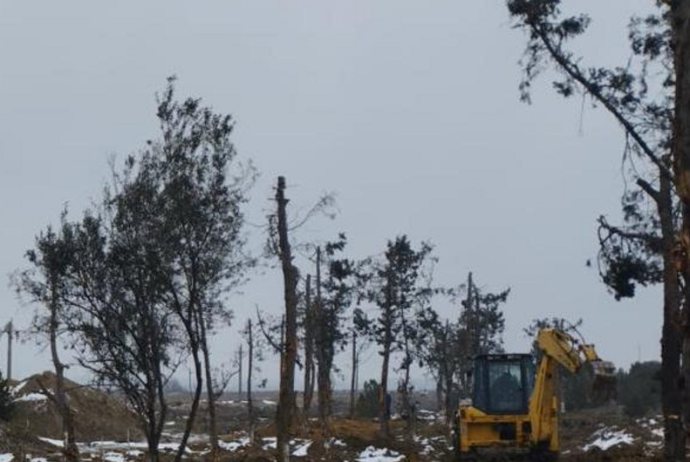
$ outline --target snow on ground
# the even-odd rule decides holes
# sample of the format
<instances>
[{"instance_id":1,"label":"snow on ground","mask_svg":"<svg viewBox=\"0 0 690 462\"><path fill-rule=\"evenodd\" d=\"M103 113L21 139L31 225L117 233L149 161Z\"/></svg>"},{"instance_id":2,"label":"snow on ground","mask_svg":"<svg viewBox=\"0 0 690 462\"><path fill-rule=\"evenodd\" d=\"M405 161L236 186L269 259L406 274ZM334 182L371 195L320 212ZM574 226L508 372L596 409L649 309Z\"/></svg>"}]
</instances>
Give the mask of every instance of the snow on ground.
<instances>
[{"instance_id":1,"label":"snow on ground","mask_svg":"<svg viewBox=\"0 0 690 462\"><path fill-rule=\"evenodd\" d=\"M307 441L305 442L299 443L299 445L293 450L292 455L298 457L306 457L307 455L308 450L312 443L312 441Z\"/></svg>"},{"instance_id":2,"label":"snow on ground","mask_svg":"<svg viewBox=\"0 0 690 462\"><path fill-rule=\"evenodd\" d=\"M9 462L13 460L14 458L15 457L11 454L0 454L0 462Z\"/></svg>"},{"instance_id":3,"label":"snow on ground","mask_svg":"<svg viewBox=\"0 0 690 462\"><path fill-rule=\"evenodd\" d=\"M145 442L120 443L112 441L103 441L88 443L78 443L79 449L82 454L99 454L105 462L126 462L135 460L141 457L147 447ZM398 452L383 448L377 448L370 446L358 455L356 462L401 462L406 458ZM291 455L295 457L307 457L309 449L314 442L310 440L300 439L294 439L290 441ZM219 442L222 449L231 452L237 451L249 444L249 439L245 434L232 440ZM275 449L277 444L276 437L261 438L261 445L263 449ZM43 441L57 447L63 447L63 441L47 438L39 438ZM161 451L177 449L177 443L163 443L159 446ZM345 448L346 444L342 440L332 439L328 444ZM0 455L0 462L12 462L11 453L6 455ZM44 462L37 459L26 458L32 462Z\"/></svg>"},{"instance_id":4,"label":"snow on ground","mask_svg":"<svg viewBox=\"0 0 690 462\"><path fill-rule=\"evenodd\" d=\"M103 460L107 462L126 462L127 459L126 459L125 455L119 453L113 452L108 452L103 454Z\"/></svg>"},{"instance_id":5,"label":"snow on ground","mask_svg":"<svg viewBox=\"0 0 690 462\"><path fill-rule=\"evenodd\" d=\"M443 416L442 416L437 412L432 411L423 409L420 409L417 413L417 419L421 420L430 421L434 421L443 419Z\"/></svg>"},{"instance_id":6,"label":"snow on ground","mask_svg":"<svg viewBox=\"0 0 690 462\"><path fill-rule=\"evenodd\" d=\"M262 438L262 447L265 449L276 449L277 447L277 438L275 437L265 437L267 438Z\"/></svg>"},{"instance_id":7,"label":"snow on ground","mask_svg":"<svg viewBox=\"0 0 690 462\"><path fill-rule=\"evenodd\" d=\"M59 447L63 447L63 441L59 440L41 437L38 438L38 439L54 446Z\"/></svg>"},{"instance_id":8,"label":"snow on ground","mask_svg":"<svg viewBox=\"0 0 690 462\"><path fill-rule=\"evenodd\" d=\"M654 436L659 438L663 438L664 434L663 425L661 421L654 418L650 418L646 419L638 419L636 422L639 426L647 430Z\"/></svg>"},{"instance_id":9,"label":"snow on ground","mask_svg":"<svg viewBox=\"0 0 690 462\"><path fill-rule=\"evenodd\" d=\"M401 455L395 451L384 449L376 448L372 446L369 446L361 453L356 460L359 462L400 462L404 460L405 456Z\"/></svg>"},{"instance_id":10,"label":"snow on ground","mask_svg":"<svg viewBox=\"0 0 690 462\"><path fill-rule=\"evenodd\" d=\"M43 401L47 400L47 396L43 394L39 393L30 393L19 397L14 400L16 401Z\"/></svg>"},{"instance_id":11,"label":"snow on ground","mask_svg":"<svg viewBox=\"0 0 690 462\"><path fill-rule=\"evenodd\" d=\"M429 438L425 438L415 437L415 442L422 447L420 454L424 455L428 455L432 454L435 450L433 443L436 442L440 443L442 445L445 443L446 437L442 435L437 437Z\"/></svg>"},{"instance_id":12,"label":"snow on ground","mask_svg":"<svg viewBox=\"0 0 690 462\"><path fill-rule=\"evenodd\" d=\"M239 449L248 445L250 441L248 437L243 437L238 440L235 440L227 442L223 441L219 441L219 446L223 449L227 451L232 452L236 451Z\"/></svg>"},{"instance_id":13,"label":"snow on ground","mask_svg":"<svg viewBox=\"0 0 690 462\"><path fill-rule=\"evenodd\" d=\"M634 440L633 436L624 430L621 430L614 427L604 427L594 432L592 436L594 440L583 447L584 452L594 448L598 448L602 450L606 450L617 445L628 445L632 444Z\"/></svg>"},{"instance_id":14,"label":"snow on ground","mask_svg":"<svg viewBox=\"0 0 690 462\"><path fill-rule=\"evenodd\" d=\"M29 381L25 380L21 382L20 382L12 389L12 393L15 394L19 393L27 383Z\"/></svg>"},{"instance_id":15,"label":"snow on ground","mask_svg":"<svg viewBox=\"0 0 690 462\"><path fill-rule=\"evenodd\" d=\"M331 438L328 442L329 445L332 446L346 447L348 445L344 442L336 438Z\"/></svg>"},{"instance_id":16,"label":"snow on ground","mask_svg":"<svg viewBox=\"0 0 690 462\"><path fill-rule=\"evenodd\" d=\"M270 400L262 400L263 404L273 406L277 405L277 402Z\"/></svg>"},{"instance_id":17,"label":"snow on ground","mask_svg":"<svg viewBox=\"0 0 690 462\"><path fill-rule=\"evenodd\" d=\"M149 448L145 441L131 442L98 441L87 443L78 443L79 452L86 453L101 452L105 455L116 451L122 451L127 453L128 455L136 457L142 454ZM160 443L158 448L162 451L176 451L178 447L178 443ZM40 440L59 448L64 447L64 442L61 440L39 437Z\"/></svg>"}]
</instances>

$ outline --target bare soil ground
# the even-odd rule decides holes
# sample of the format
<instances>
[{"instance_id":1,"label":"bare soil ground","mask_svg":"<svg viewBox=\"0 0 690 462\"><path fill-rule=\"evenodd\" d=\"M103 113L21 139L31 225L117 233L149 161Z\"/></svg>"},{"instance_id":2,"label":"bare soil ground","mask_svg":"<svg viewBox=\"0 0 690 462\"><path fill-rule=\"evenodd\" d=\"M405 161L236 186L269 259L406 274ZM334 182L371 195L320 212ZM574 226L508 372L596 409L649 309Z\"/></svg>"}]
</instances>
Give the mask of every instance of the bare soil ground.
<instances>
[{"instance_id":1,"label":"bare soil ground","mask_svg":"<svg viewBox=\"0 0 690 462\"><path fill-rule=\"evenodd\" d=\"M334 410L337 415L326 432L313 416L299 416L294 437L311 443L305 455L294 460L333 461L356 461L360 453L370 446L389 449L405 456L405 460L414 462L453 461L453 455L448 444L448 426L428 413L425 420L418 419L414 426L414 438L410 438L406 421L398 420L391 422L392 437L387 440L381 439L378 422L371 420L352 420L344 418L347 407L347 394L336 394ZM658 456L660 438L657 430L649 428L649 421L633 421L624 417L614 406L609 408L563 414L561 421L562 462L636 462L661 460ZM60 419L50 399L36 399L37 395L54 388L54 376L48 372L31 378L18 386L18 396L34 397L18 401L16 415L10 423L0 428L0 452L10 452L20 460L25 460L27 454L60 461L59 448L40 438L62 439ZM142 439L136 419L117 396L93 388L70 383L70 400L77 416L77 440L85 442L112 441L138 441ZM246 407L236 395L228 394L218 405L219 426L222 441L236 441L247 433ZM183 393L168 396L171 410L163 440L175 442L184 426L189 404L189 394ZM255 404L259 422L257 433L260 438L268 438L276 436L272 421L275 411L275 392L257 393ZM216 460L225 461L251 461L258 462L275 460L275 451L263 445L220 452ZM603 450L595 448L587 450L582 449L594 439L597 429L617 429L634 437L631 444L620 445ZM209 430L203 402L194 432L203 435ZM203 439L195 439L191 446L199 455L190 458L206 459L207 442ZM421 395L420 408L432 408L431 398ZM172 451L163 458L172 459Z\"/></svg>"}]
</instances>

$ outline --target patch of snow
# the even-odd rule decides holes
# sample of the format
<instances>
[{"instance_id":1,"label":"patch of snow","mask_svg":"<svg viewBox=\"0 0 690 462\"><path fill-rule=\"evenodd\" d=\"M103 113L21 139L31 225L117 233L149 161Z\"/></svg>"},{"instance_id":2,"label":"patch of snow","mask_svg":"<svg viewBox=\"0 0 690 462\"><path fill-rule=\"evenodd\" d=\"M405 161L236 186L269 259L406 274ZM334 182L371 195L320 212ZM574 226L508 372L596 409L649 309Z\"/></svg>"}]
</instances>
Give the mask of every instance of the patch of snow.
<instances>
[{"instance_id":1,"label":"patch of snow","mask_svg":"<svg viewBox=\"0 0 690 462\"><path fill-rule=\"evenodd\" d=\"M241 448L248 445L250 441L248 437L246 438L242 438L238 440L229 441L227 442L223 441L219 441L219 446L223 449L227 451L232 452L236 451Z\"/></svg>"},{"instance_id":2,"label":"patch of snow","mask_svg":"<svg viewBox=\"0 0 690 462\"><path fill-rule=\"evenodd\" d=\"M306 457L307 455L308 450L312 443L312 441L306 441L297 446L297 447L292 453L293 456L302 457Z\"/></svg>"},{"instance_id":3,"label":"patch of snow","mask_svg":"<svg viewBox=\"0 0 690 462\"><path fill-rule=\"evenodd\" d=\"M30 393L19 397L14 400L17 401L29 401L27 402L36 401L43 401L47 400L47 396L43 394L37 393Z\"/></svg>"},{"instance_id":4,"label":"patch of snow","mask_svg":"<svg viewBox=\"0 0 690 462\"><path fill-rule=\"evenodd\" d=\"M277 438L275 437L268 437L262 439L263 443L263 448L266 449L276 449L277 447Z\"/></svg>"},{"instance_id":5,"label":"patch of snow","mask_svg":"<svg viewBox=\"0 0 690 462\"><path fill-rule=\"evenodd\" d=\"M604 428L596 431L592 436L596 438L596 439L582 448L586 451L595 447L602 450L606 450L612 447L623 444L627 445L632 444L634 439L632 435L623 430L619 430L612 428Z\"/></svg>"},{"instance_id":6,"label":"patch of snow","mask_svg":"<svg viewBox=\"0 0 690 462\"><path fill-rule=\"evenodd\" d=\"M0 454L0 462L9 462L13 460L14 458L13 454L9 453L4 453L6 454Z\"/></svg>"},{"instance_id":7,"label":"patch of snow","mask_svg":"<svg viewBox=\"0 0 690 462\"><path fill-rule=\"evenodd\" d=\"M425 455L430 455L433 451L434 449L431 443L431 440L426 438L422 439L421 439L417 437L415 439L418 444L422 446L422 450L421 450L420 454Z\"/></svg>"},{"instance_id":8,"label":"patch of snow","mask_svg":"<svg viewBox=\"0 0 690 462\"><path fill-rule=\"evenodd\" d=\"M664 433L662 426L662 422L654 418L647 419L639 419L635 422L643 428L649 431L654 437L658 438L663 439Z\"/></svg>"},{"instance_id":9,"label":"patch of snow","mask_svg":"<svg viewBox=\"0 0 690 462\"><path fill-rule=\"evenodd\" d=\"M356 460L359 462L400 462L404 460L405 456L401 455L395 451L392 451L388 449L381 449L369 446L362 452Z\"/></svg>"},{"instance_id":10,"label":"patch of snow","mask_svg":"<svg viewBox=\"0 0 690 462\"><path fill-rule=\"evenodd\" d=\"M268 405L274 406L277 405L277 402L270 400L262 400L263 404Z\"/></svg>"},{"instance_id":11,"label":"patch of snow","mask_svg":"<svg viewBox=\"0 0 690 462\"><path fill-rule=\"evenodd\" d=\"M40 437L38 439L54 446L58 447L62 447L64 446L64 442L61 440L52 439L48 438Z\"/></svg>"},{"instance_id":12,"label":"patch of snow","mask_svg":"<svg viewBox=\"0 0 690 462\"><path fill-rule=\"evenodd\" d=\"M27 381L26 380L19 383L12 389L12 393L16 394L17 393L22 390L27 383Z\"/></svg>"},{"instance_id":13,"label":"patch of snow","mask_svg":"<svg viewBox=\"0 0 690 462\"><path fill-rule=\"evenodd\" d=\"M103 455L103 460L107 462L125 462L126 460L123 454L118 453L114 452L108 452Z\"/></svg>"},{"instance_id":14,"label":"patch of snow","mask_svg":"<svg viewBox=\"0 0 690 462\"><path fill-rule=\"evenodd\" d=\"M440 419L440 415L438 413L431 411L423 409L420 409L417 414L417 418L420 420L433 421L438 420Z\"/></svg>"},{"instance_id":15,"label":"patch of snow","mask_svg":"<svg viewBox=\"0 0 690 462\"><path fill-rule=\"evenodd\" d=\"M346 443L341 440L335 438L331 438L329 442L330 445L335 446L346 447L347 445Z\"/></svg>"}]
</instances>

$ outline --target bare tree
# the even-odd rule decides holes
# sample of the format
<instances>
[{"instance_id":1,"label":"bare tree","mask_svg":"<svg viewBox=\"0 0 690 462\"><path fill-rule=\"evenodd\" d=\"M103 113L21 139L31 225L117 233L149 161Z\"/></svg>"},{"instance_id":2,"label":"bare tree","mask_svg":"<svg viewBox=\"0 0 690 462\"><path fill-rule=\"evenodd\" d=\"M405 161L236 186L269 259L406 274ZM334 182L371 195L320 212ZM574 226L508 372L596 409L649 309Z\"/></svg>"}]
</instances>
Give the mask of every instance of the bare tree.
<instances>
[{"instance_id":1,"label":"bare tree","mask_svg":"<svg viewBox=\"0 0 690 462\"><path fill-rule=\"evenodd\" d=\"M316 365L314 360L315 356L315 334L318 327L315 314L316 304L313 299L312 292L311 275L307 275L305 290L303 313L303 337L304 359L304 380L303 409L304 415L308 415L310 410L314 392Z\"/></svg>"},{"instance_id":2,"label":"bare tree","mask_svg":"<svg viewBox=\"0 0 690 462\"><path fill-rule=\"evenodd\" d=\"M248 349L247 357L248 361L246 393L249 433L250 444L254 444L256 440L255 427L256 425L254 412L252 392L252 382L254 363L254 335L251 318L249 318L244 331L243 332L247 343Z\"/></svg>"},{"instance_id":3,"label":"bare tree","mask_svg":"<svg viewBox=\"0 0 690 462\"><path fill-rule=\"evenodd\" d=\"M276 417L277 443L280 462L288 462L290 454L289 447L293 414L295 406L294 383L295 365L297 353L297 310L298 300L297 295L298 271L294 264L289 240L287 214L286 210L288 201L285 197L285 178L281 176L278 179L275 199L277 208L277 216L276 229L278 241L278 254L283 272L285 313L285 332L281 357L280 388Z\"/></svg>"},{"instance_id":4,"label":"bare tree","mask_svg":"<svg viewBox=\"0 0 690 462\"><path fill-rule=\"evenodd\" d=\"M366 340L366 338L360 338L358 335L358 330L353 321L353 325L350 332L351 336L350 346L351 350L351 360L352 368L350 380L349 413L351 419L355 417L356 403L356 394L358 390L359 376L359 369L363 352L368 348L369 344Z\"/></svg>"}]
</instances>

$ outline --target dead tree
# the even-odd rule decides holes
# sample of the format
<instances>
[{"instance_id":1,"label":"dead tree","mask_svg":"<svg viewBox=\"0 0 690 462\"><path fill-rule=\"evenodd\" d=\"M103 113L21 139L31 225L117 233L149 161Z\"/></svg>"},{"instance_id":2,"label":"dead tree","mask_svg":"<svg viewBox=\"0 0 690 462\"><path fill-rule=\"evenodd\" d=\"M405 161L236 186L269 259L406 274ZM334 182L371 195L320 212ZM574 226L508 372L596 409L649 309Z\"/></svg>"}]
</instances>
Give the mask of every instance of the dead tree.
<instances>
[{"instance_id":1,"label":"dead tree","mask_svg":"<svg viewBox=\"0 0 690 462\"><path fill-rule=\"evenodd\" d=\"M324 310L324 303L321 291L321 249L317 247L316 266L316 288L315 315L317 335L317 344L316 355L318 366L317 374L318 390L319 418L325 438L328 434L328 417L330 413L330 396L331 392L330 375L330 368L326 361L325 348L326 350L326 332Z\"/></svg>"},{"instance_id":2,"label":"dead tree","mask_svg":"<svg viewBox=\"0 0 690 462\"><path fill-rule=\"evenodd\" d=\"M246 333L248 346L248 360L247 383L247 401L248 423L250 444L255 444L255 420L252 393L252 376L253 366L254 344L252 325L251 317L247 321Z\"/></svg>"},{"instance_id":3,"label":"dead tree","mask_svg":"<svg viewBox=\"0 0 690 462\"><path fill-rule=\"evenodd\" d=\"M310 412L314 392L315 365L314 360L315 330L317 326L314 319L314 304L312 300L311 289L311 275L308 275L306 281L304 308L304 324L303 328L304 334L304 387L303 412L305 416Z\"/></svg>"},{"instance_id":4,"label":"dead tree","mask_svg":"<svg viewBox=\"0 0 690 462\"><path fill-rule=\"evenodd\" d=\"M285 334L281 356L280 386L279 399L276 415L277 447L278 445L279 462L289 462L289 443L293 413L295 406L294 383L295 367L297 351L297 293L298 271L294 265L288 235L288 228L286 208L288 201L285 197L285 178L281 176L278 179L275 199L277 206L277 222L278 254L281 264L284 282L285 324Z\"/></svg>"},{"instance_id":5,"label":"dead tree","mask_svg":"<svg viewBox=\"0 0 690 462\"><path fill-rule=\"evenodd\" d=\"M350 419L354 418L355 410L355 398L358 379L358 366L357 343L357 332L353 328L352 333L352 340L351 344L352 350L351 352L352 354L351 358L352 362L352 370L350 392L349 415Z\"/></svg>"}]
</instances>

